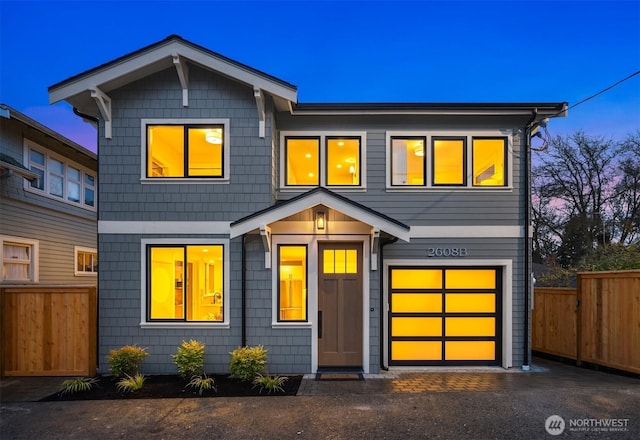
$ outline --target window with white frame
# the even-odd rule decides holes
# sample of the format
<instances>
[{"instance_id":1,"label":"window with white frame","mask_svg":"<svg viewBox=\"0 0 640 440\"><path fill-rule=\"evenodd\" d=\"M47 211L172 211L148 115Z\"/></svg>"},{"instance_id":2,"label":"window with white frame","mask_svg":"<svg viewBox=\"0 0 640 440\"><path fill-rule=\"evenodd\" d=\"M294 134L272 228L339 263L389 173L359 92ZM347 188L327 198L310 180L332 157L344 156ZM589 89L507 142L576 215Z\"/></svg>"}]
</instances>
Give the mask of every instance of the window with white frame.
<instances>
[{"instance_id":1,"label":"window with white frame","mask_svg":"<svg viewBox=\"0 0 640 440\"><path fill-rule=\"evenodd\" d=\"M410 189L431 188L502 188L511 186L510 178L512 158L509 153L510 137L491 133L468 134L452 133L409 133L387 133L387 187L391 189L406 188Z\"/></svg>"},{"instance_id":2,"label":"window with white frame","mask_svg":"<svg viewBox=\"0 0 640 440\"><path fill-rule=\"evenodd\" d=\"M55 154L30 141L25 140L25 162L27 167L39 177L35 180L25 183L25 187L28 191L41 194L45 196L87 209L96 210L96 175L93 171L63 157Z\"/></svg>"},{"instance_id":3,"label":"window with white frame","mask_svg":"<svg viewBox=\"0 0 640 440\"><path fill-rule=\"evenodd\" d=\"M221 241L198 240L186 243L173 238L150 242L143 242L146 279L144 319L145 323L228 323L228 272L226 260L228 260L228 246Z\"/></svg>"},{"instance_id":4,"label":"window with white frame","mask_svg":"<svg viewBox=\"0 0 640 440\"><path fill-rule=\"evenodd\" d=\"M0 235L0 248L2 264L2 282L38 282L38 265L39 241L19 237Z\"/></svg>"},{"instance_id":5,"label":"window with white frame","mask_svg":"<svg viewBox=\"0 0 640 440\"><path fill-rule=\"evenodd\" d=\"M86 275L93 276L97 275L98 269L98 255L96 249L77 246L75 246L74 251L75 268L74 272L76 276L81 276Z\"/></svg>"},{"instance_id":6,"label":"window with white frame","mask_svg":"<svg viewBox=\"0 0 640 440\"><path fill-rule=\"evenodd\" d=\"M316 134L303 132L301 133L283 133L281 141L282 147L281 188L324 186L342 188L361 188L365 186L366 174L363 165L365 161L365 133L328 133Z\"/></svg>"},{"instance_id":7,"label":"window with white frame","mask_svg":"<svg viewBox=\"0 0 640 440\"><path fill-rule=\"evenodd\" d=\"M142 177L144 182L189 181L206 179L211 182L228 180L229 171L229 120L218 119L170 120L146 119L142 121L143 155L143 166Z\"/></svg>"}]
</instances>

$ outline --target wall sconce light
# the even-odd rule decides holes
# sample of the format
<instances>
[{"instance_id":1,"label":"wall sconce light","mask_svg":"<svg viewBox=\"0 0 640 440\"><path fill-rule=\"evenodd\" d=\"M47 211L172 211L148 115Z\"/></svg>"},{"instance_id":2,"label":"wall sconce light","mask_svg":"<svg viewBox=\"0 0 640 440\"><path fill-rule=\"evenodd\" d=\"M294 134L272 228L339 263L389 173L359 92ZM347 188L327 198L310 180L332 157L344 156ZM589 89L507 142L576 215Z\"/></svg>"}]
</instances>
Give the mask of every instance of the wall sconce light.
<instances>
[{"instance_id":1,"label":"wall sconce light","mask_svg":"<svg viewBox=\"0 0 640 440\"><path fill-rule=\"evenodd\" d=\"M326 220L324 211L319 211L315 213L317 214L315 219L316 225L317 230L324 230L325 228L325 224Z\"/></svg>"},{"instance_id":2,"label":"wall sconce light","mask_svg":"<svg viewBox=\"0 0 640 440\"><path fill-rule=\"evenodd\" d=\"M414 150L414 154L419 157L425 156L424 155L424 146L422 145L417 145Z\"/></svg>"}]
</instances>

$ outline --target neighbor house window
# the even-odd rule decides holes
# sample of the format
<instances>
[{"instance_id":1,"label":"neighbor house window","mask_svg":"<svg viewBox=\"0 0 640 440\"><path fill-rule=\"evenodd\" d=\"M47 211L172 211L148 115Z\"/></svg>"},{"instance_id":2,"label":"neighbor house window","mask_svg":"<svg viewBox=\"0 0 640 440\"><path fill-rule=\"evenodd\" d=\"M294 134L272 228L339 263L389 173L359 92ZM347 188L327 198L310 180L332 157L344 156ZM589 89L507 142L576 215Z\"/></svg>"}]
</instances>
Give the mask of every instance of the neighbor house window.
<instances>
[{"instance_id":1,"label":"neighbor house window","mask_svg":"<svg viewBox=\"0 0 640 440\"><path fill-rule=\"evenodd\" d=\"M148 245L147 317L147 321L184 322L224 322L224 306L227 299L224 294L224 246L220 244L200 244L196 245Z\"/></svg>"},{"instance_id":2,"label":"neighbor house window","mask_svg":"<svg viewBox=\"0 0 640 440\"><path fill-rule=\"evenodd\" d=\"M364 157L363 146L364 135L337 134L312 136L303 135L299 136L286 135L283 139L283 175L282 182L285 187L305 186L362 187L365 181L363 166Z\"/></svg>"},{"instance_id":3,"label":"neighbor house window","mask_svg":"<svg viewBox=\"0 0 640 440\"><path fill-rule=\"evenodd\" d=\"M75 276L89 275L94 276L98 273L98 259L97 250L92 248L88 248L76 246L75 249Z\"/></svg>"},{"instance_id":4,"label":"neighbor house window","mask_svg":"<svg viewBox=\"0 0 640 440\"><path fill-rule=\"evenodd\" d=\"M433 185L439 185L456 186L465 185L465 158L466 143L465 139L445 138L432 138L432 155Z\"/></svg>"},{"instance_id":5,"label":"neighbor house window","mask_svg":"<svg viewBox=\"0 0 640 440\"><path fill-rule=\"evenodd\" d=\"M19 237L5 236L0 236L0 243L2 266L2 282L34 282L38 281L38 258L39 242L36 240L32 240Z\"/></svg>"},{"instance_id":6,"label":"neighbor house window","mask_svg":"<svg viewBox=\"0 0 640 440\"><path fill-rule=\"evenodd\" d=\"M64 158L55 155L28 141L25 146L26 150L25 157L28 168L39 177L26 184L25 188L30 191L40 193L48 197L88 209L95 209L96 176L94 172Z\"/></svg>"},{"instance_id":7,"label":"neighbor house window","mask_svg":"<svg viewBox=\"0 0 640 440\"><path fill-rule=\"evenodd\" d=\"M473 170L473 186L504 186L506 183L505 170L506 172L506 152L507 150L506 139L502 138L473 138L472 144Z\"/></svg>"},{"instance_id":8,"label":"neighbor house window","mask_svg":"<svg viewBox=\"0 0 640 440\"><path fill-rule=\"evenodd\" d=\"M150 124L146 126L147 152L147 163L146 178L220 178L224 176L225 170L225 128L223 124L191 125L160 125Z\"/></svg>"},{"instance_id":9,"label":"neighbor house window","mask_svg":"<svg viewBox=\"0 0 640 440\"><path fill-rule=\"evenodd\" d=\"M425 183L425 147L426 141L425 137L391 137L391 186L423 186Z\"/></svg>"},{"instance_id":10,"label":"neighbor house window","mask_svg":"<svg viewBox=\"0 0 640 440\"><path fill-rule=\"evenodd\" d=\"M307 247L303 245L280 245L278 248L279 253L278 260L278 297L279 321L307 321Z\"/></svg>"}]
</instances>

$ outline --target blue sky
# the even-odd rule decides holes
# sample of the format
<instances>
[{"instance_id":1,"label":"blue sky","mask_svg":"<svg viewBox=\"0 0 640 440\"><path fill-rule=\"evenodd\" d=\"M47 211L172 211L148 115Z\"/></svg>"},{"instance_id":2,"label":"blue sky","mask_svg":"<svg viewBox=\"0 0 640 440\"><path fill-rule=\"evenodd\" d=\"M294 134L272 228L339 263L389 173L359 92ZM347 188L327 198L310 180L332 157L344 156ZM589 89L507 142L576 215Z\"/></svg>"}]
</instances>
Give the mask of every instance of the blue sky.
<instances>
[{"instance_id":1,"label":"blue sky","mask_svg":"<svg viewBox=\"0 0 640 440\"><path fill-rule=\"evenodd\" d=\"M230 1L0 1L0 100L90 149L95 150L95 131L73 114L68 104L49 105L47 87L174 34L296 85L300 102L568 102L572 105L640 70L640 1L630 1L420 1ZM550 135L565 135L581 129L588 134L618 140L640 128L640 74L569 111L569 117L552 121L549 126Z\"/></svg>"}]
</instances>

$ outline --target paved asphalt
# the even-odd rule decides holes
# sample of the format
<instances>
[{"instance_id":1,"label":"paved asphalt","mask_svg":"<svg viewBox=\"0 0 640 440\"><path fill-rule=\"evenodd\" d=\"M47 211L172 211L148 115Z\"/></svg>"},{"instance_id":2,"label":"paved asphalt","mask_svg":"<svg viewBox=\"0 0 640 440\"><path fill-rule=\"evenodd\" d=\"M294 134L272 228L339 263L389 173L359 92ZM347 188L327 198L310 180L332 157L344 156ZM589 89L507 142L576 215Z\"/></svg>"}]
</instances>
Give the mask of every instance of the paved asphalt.
<instances>
[{"instance_id":1,"label":"paved asphalt","mask_svg":"<svg viewBox=\"0 0 640 440\"><path fill-rule=\"evenodd\" d=\"M36 402L60 384L62 378L3 378L0 382L0 439L97 439L404 439L614 439L640 439L640 379L574 367L534 357L531 371L476 369L452 372L440 369L418 372L400 372L366 377L365 381L314 381L312 377L305 378L296 397L196 398L102 401Z\"/></svg>"}]
</instances>

